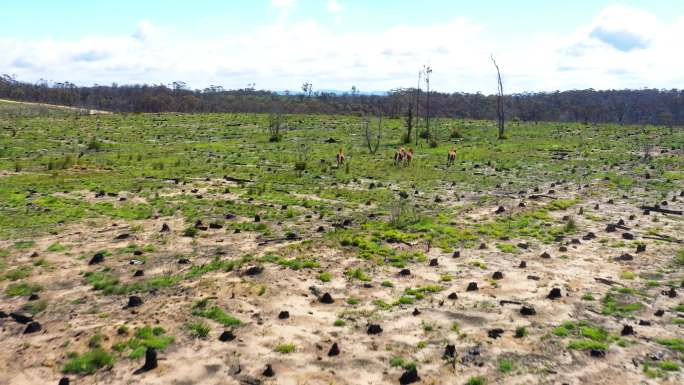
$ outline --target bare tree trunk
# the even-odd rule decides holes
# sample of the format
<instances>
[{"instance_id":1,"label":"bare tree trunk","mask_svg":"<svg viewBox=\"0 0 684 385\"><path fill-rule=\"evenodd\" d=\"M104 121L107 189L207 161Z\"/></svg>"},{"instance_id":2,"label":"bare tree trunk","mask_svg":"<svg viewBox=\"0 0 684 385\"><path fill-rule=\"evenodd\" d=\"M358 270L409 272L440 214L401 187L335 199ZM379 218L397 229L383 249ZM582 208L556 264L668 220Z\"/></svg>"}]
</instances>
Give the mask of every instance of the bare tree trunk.
<instances>
[{"instance_id":1,"label":"bare tree trunk","mask_svg":"<svg viewBox=\"0 0 684 385\"><path fill-rule=\"evenodd\" d=\"M415 142L416 146L418 146L419 136L419 106L420 88L422 73L422 71L419 71L418 80L418 85L416 91L416 109L415 113L416 117L415 132Z\"/></svg>"},{"instance_id":2,"label":"bare tree trunk","mask_svg":"<svg viewBox=\"0 0 684 385\"><path fill-rule=\"evenodd\" d=\"M377 131L375 144L373 144L372 139L372 134L370 124L370 119L365 120L365 137L368 148L370 154L375 154L378 150L381 138L382 126L382 115L379 115L378 120L378 131Z\"/></svg>"},{"instance_id":3,"label":"bare tree trunk","mask_svg":"<svg viewBox=\"0 0 684 385\"><path fill-rule=\"evenodd\" d=\"M431 135L430 134L430 76L432 72L432 67L428 66L424 68L425 77L426 85L426 140L429 143Z\"/></svg>"},{"instance_id":4,"label":"bare tree trunk","mask_svg":"<svg viewBox=\"0 0 684 385\"><path fill-rule=\"evenodd\" d=\"M503 87L499 67L492 54L491 59L497 71L498 86L497 105L498 134L498 139L505 139L504 131L505 129L504 124L504 98Z\"/></svg>"}]
</instances>

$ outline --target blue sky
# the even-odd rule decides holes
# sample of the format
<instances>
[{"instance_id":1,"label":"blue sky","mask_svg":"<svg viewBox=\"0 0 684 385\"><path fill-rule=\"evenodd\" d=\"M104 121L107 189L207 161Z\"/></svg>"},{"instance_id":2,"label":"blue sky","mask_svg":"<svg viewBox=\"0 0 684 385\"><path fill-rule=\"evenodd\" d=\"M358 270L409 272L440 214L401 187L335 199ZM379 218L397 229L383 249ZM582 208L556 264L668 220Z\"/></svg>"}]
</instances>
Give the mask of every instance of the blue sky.
<instances>
[{"instance_id":1,"label":"blue sky","mask_svg":"<svg viewBox=\"0 0 684 385\"><path fill-rule=\"evenodd\" d=\"M434 87L446 91L493 91L489 54L496 54L509 89L514 92L579 88L618 88L633 87L684 88L684 77L675 66L660 62L681 58L682 43L672 37L684 31L684 0L559 1L545 0L494 1L424 0L253 0L249 1L207 0L184 1L176 0L63 1L25 0L2 5L5 17L0 25L0 73L15 74L21 80L35 81L41 78L57 81L70 80L80 84L184 81L198 89L213 83L236 88L256 81L257 88L296 89L304 81L311 81L319 89L349 89L352 84L369 91L413 85L418 70L424 63L434 66Z\"/></svg>"}]
</instances>

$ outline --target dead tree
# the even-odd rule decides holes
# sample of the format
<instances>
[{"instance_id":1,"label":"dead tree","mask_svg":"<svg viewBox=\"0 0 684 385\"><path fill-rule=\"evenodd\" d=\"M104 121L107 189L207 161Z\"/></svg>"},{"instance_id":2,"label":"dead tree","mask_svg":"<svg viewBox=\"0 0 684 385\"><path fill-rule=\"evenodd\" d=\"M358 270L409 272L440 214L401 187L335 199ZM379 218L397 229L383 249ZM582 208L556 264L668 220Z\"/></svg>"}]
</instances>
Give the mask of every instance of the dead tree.
<instances>
[{"instance_id":1,"label":"dead tree","mask_svg":"<svg viewBox=\"0 0 684 385\"><path fill-rule=\"evenodd\" d=\"M381 138L382 126L382 117L380 114L378 117L378 128L377 132L375 136L375 144L373 144L373 135L370 122L370 118L365 121L365 135L366 143L368 147L370 154L375 154L378 150Z\"/></svg>"},{"instance_id":2,"label":"dead tree","mask_svg":"<svg viewBox=\"0 0 684 385\"><path fill-rule=\"evenodd\" d=\"M423 71L425 75L426 89L426 129L426 137L425 135L426 142L429 142L431 137L430 132L430 76L432 72L432 68L429 66L424 66Z\"/></svg>"},{"instance_id":3,"label":"dead tree","mask_svg":"<svg viewBox=\"0 0 684 385\"><path fill-rule=\"evenodd\" d=\"M505 139L504 133L505 125L504 118L504 100L503 87L499 67L492 54L491 59L496 69L497 73L498 84L497 107L498 134L498 139Z\"/></svg>"},{"instance_id":4,"label":"dead tree","mask_svg":"<svg viewBox=\"0 0 684 385\"><path fill-rule=\"evenodd\" d=\"M416 109L415 111L416 121L415 128L416 126L415 133L415 140L416 146L418 146L419 136L419 106L420 88L422 75L423 71L419 71L418 78L418 84L416 90L416 98L415 103Z\"/></svg>"},{"instance_id":5,"label":"dead tree","mask_svg":"<svg viewBox=\"0 0 684 385\"><path fill-rule=\"evenodd\" d=\"M283 123L282 120L282 113L278 111L276 112L272 112L269 116L268 128L269 132L269 142L279 142L281 139L281 131Z\"/></svg>"},{"instance_id":6,"label":"dead tree","mask_svg":"<svg viewBox=\"0 0 684 385\"><path fill-rule=\"evenodd\" d=\"M413 107L411 102L409 102L406 120L406 126L407 130L406 137L401 141L405 143L410 143L411 141L411 137L413 126Z\"/></svg>"}]
</instances>

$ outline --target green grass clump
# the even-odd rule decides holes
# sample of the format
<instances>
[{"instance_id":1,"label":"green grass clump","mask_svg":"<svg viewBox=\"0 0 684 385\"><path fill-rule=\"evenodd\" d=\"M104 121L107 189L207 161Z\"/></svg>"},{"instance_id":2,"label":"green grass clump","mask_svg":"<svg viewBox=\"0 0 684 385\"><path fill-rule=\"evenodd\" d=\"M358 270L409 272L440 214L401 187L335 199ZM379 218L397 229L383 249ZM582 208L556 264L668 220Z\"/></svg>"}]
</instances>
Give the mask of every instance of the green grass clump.
<instances>
[{"instance_id":1,"label":"green grass clump","mask_svg":"<svg viewBox=\"0 0 684 385\"><path fill-rule=\"evenodd\" d=\"M620 273L620 278L628 280L633 280L636 276L636 274L634 272L630 271L624 271Z\"/></svg>"},{"instance_id":2,"label":"green grass clump","mask_svg":"<svg viewBox=\"0 0 684 385\"><path fill-rule=\"evenodd\" d=\"M481 376L479 376L469 377L466 383L466 385L486 385L487 382L485 377Z\"/></svg>"},{"instance_id":3,"label":"green grass clump","mask_svg":"<svg viewBox=\"0 0 684 385\"><path fill-rule=\"evenodd\" d=\"M351 297L346 300L347 304L354 306L359 304L360 303L359 299Z\"/></svg>"},{"instance_id":4,"label":"green grass clump","mask_svg":"<svg viewBox=\"0 0 684 385\"><path fill-rule=\"evenodd\" d=\"M332 280L332 276L330 272L324 271L319 274L318 279L322 282L329 282Z\"/></svg>"},{"instance_id":5,"label":"green grass clump","mask_svg":"<svg viewBox=\"0 0 684 385\"><path fill-rule=\"evenodd\" d=\"M111 368L115 362L115 357L104 350L100 348L95 348L81 355L74 353L69 353L69 359L62 368L62 373L73 374L91 374L103 367Z\"/></svg>"},{"instance_id":6,"label":"green grass clump","mask_svg":"<svg viewBox=\"0 0 684 385\"><path fill-rule=\"evenodd\" d=\"M609 346L605 343L596 341L589 339L583 339L579 340L574 340L569 343L567 347L570 349L579 350L589 350L593 349L600 350L606 350Z\"/></svg>"},{"instance_id":7,"label":"green grass clump","mask_svg":"<svg viewBox=\"0 0 684 385\"><path fill-rule=\"evenodd\" d=\"M146 348L150 347L162 351L176 339L172 336L165 335L165 330L160 327L152 327L146 326L135 330L134 336L125 344L131 351L129 355L130 358L135 359L142 357L145 354Z\"/></svg>"},{"instance_id":8,"label":"green grass clump","mask_svg":"<svg viewBox=\"0 0 684 385\"><path fill-rule=\"evenodd\" d=\"M643 305L637 302L631 303L627 303L617 300L612 294L608 293L603 299L603 304L602 315L608 315L617 314L626 315L642 309Z\"/></svg>"},{"instance_id":9,"label":"green grass clump","mask_svg":"<svg viewBox=\"0 0 684 385\"><path fill-rule=\"evenodd\" d=\"M43 288L41 286L36 284L20 283L11 284L5 289L5 294L9 296L29 296L32 294L40 292Z\"/></svg>"},{"instance_id":10,"label":"green grass clump","mask_svg":"<svg viewBox=\"0 0 684 385\"><path fill-rule=\"evenodd\" d=\"M684 352L684 341L680 338L664 339L658 338L660 339L656 339L656 342L661 345L666 346L672 349L680 352Z\"/></svg>"},{"instance_id":11,"label":"green grass clump","mask_svg":"<svg viewBox=\"0 0 684 385\"><path fill-rule=\"evenodd\" d=\"M383 280L381 284L382 287L392 287L394 286L392 282L388 280Z\"/></svg>"},{"instance_id":12,"label":"green grass clump","mask_svg":"<svg viewBox=\"0 0 684 385\"><path fill-rule=\"evenodd\" d=\"M392 358L391 356L389 363L391 367L399 367L403 368L407 370L415 369L417 365L416 364L415 362L409 361L399 356L393 356Z\"/></svg>"},{"instance_id":13,"label":"green grass clump","mask_svg":"<svg viewBox=\"0 0 684 385\"><path fill-rule=\"evenodd\" d=\"M48 246L48 247L46 250L46 251L51 252L62 252L66 250L67 250L67 248L59 243L57 242L55 242Z\"/></svg>"},{"instance_id":14,"label":"green grass clump","mask_svg":"<svg viewBox=\"0 0 684 385\"><path fill-rule=\"evenodd\" d=\"M518 253L518 249L515 245L504 243L497 243L496 246L500 251L507 253L514 254Z\"/></svg>"},{"instance_id":15,"label":"green grass clump","mask_svg":"<svg viewBox=\"0 0 684 385\"><path fill-rule=\"evenodd\" d=\"M595 299L592 293L585 293L581 298L582 300L589 301L594 301Z\"/></svg>"},{"instance_id":16,"label":"green grass clump","mask_svg":"<svg viewBox=\"0 0 684 385\"><path fill-rule=\"evenodd\" d=\"M336 319L338 320L335 320L333 325L337 327L342 327L346 325L346 323L345 321L341 319Z\"/></svg>"},{"instance_id":17,"label":"green grass clump","mask_svg":"<svg viewBox=\"0 0 684 385\"><path fill-rule=\"evenodd\" d=\"M499 369L500 372L506 374L504 373L508 373L513 370L513 362L509 359L508 359L502 358L504 359L500 359L498 363Z\"/></svg>"},{"instance_id":18,"label":"green grass clump","mask_svg":"<svg viewBox=\"0 0 684 385\"><path fill-rule=\"evenodd\" d=\"M356 279L365 282L367 282L371 280L369 276L361 269L359 268L355 268L357 269L351 269L344 273L347 277Z\"/></svg>"},{"instance_id":19,"label":"green grass clump","mask_svg":"<svg viewBox=\"0 0 684 385\"><path fill-rule=\"evenodd\" d=\"M283 343L275 346L274 351L283 354L288 354L292 353L296 351L296 345L293 343Z\"/></svg>"},{"instance_id":20,"label":"green grass clump","mask_svg":"<svg viewBox=\"0 0 684 385\"><path fill-rule=\"evenodd\" d=\"M24 267L19 267L11 270L7 272L4 276L4 278L9 280L14 281L21 279L23 279L29 276L32 270L33 269L29 266L22 266Z\"/></svg>"},{"instance_id":21,"label":"green grass clump","mask_svg":"<svg viewBox=\"0 0 684 385\"><path fill-rule=\"evenodd\" d=\"M219 307L218 306L214 306L207 308L208 299L204 299L194 303L192 306L192 315L207 318L215 321L225 326L236 326L241 324L240 320L228 314Z\"/></svg>"},{"instance_id":22,"label":"green grass clump","mask_svg":"<svg viewBox=\"0 0 684 385\"><path fill-rule=\"evenodd\" d=\"M318 262L312 259L300 257L289 259L269 253L265 255L260 259L264 262L268 262L277 264L284 267L287 267L293 270L298 270L306 268L310 269L319 267L320 266Z\"/></svg>"},{"instance_id":23,"label":"green grass clump","mask_svg":"<svg viewBox=\"0 0 684 385\"><path fill-rule=\"evenodd\" d=\"M193 321L186 323L186 327L190 332L193 337L198 338L206 338L211 330L209 325L203 321Z\"/></svg>"},{"instance_id":24,"label":"green grass clump","mask_svg":"<svg viewBox=\"0 0 684 385\"><path fill-rule=\"evenodd\" d=\"M667 360L660 362L660 366L659 364L660 369L667 371L679 371L680 367L679 366L676 362Z\"/></svg>"},{"instance_id":25,"label":"green grass clump","mask_svg":"<svg viewBox=\"0 0 684 385\"><path fill-rule=\"evenodd\" d=\"M675 311L680 312L684 312L684 304L680 304L678 305L674 308L672 309Z\"/></svg>"}]
</instances>

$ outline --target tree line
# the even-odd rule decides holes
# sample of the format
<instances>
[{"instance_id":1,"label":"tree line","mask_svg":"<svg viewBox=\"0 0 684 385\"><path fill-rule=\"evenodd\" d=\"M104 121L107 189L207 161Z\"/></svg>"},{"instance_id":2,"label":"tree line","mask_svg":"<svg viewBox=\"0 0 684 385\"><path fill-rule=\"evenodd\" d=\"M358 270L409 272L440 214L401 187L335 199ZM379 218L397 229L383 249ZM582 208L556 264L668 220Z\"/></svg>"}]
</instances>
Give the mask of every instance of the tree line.
<instances>
[{"instance_id":1,"label":"tree line","mask_svg":"<svg viewBox=\"0 0 684 385\"><path fill-rule=\"evenodd\" d=\"M394 89L383 95L368 95L359 93L355 86L350 93L314 92L310 83L306 83L306 90L296 94L257 90L252 86L243 89L227 90L219 86L211 86L204 89L190 89L182 82L175 82L169 85L97 85L81 87L69 82L49 84L43 81L36 83L21 82L5 74L0 79L0 98L128 113L189 112L271 112L277 109L283 113L321 113L330 114L381 115L399 117L414 113L413 108L421 110L422 118L443 117L478 119L497 119L502 107L506 112L506 120L535 121L560 121L598 123L684 125L684 90L641 89L637 90L580 90L509 94L502 98L497 95L486 95L479 93L445 93L430 91L416 103L416 88Z\"/></svg>"}]
</instances>

